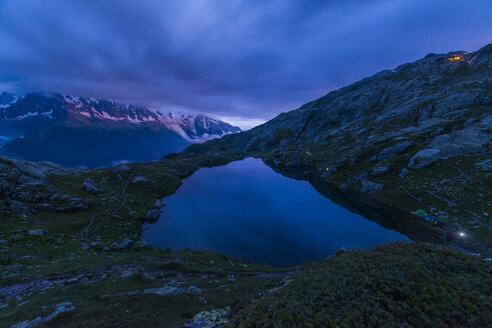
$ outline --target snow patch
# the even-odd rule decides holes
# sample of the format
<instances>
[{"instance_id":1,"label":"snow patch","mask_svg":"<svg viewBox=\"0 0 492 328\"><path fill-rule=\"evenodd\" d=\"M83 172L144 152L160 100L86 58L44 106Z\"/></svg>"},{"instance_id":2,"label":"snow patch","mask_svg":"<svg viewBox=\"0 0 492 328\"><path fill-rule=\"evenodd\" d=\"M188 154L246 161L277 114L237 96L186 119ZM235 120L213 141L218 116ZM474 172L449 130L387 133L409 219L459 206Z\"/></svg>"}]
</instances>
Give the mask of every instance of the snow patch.
<instances>
[{"instance_id":1,"label":"snow patch","mask_svg":"<svg viewBox=\"0 0 492 328\"><path fill-rule=\"evenodd\" d=\"M51 119L53 119L52 112L53 114L53 109L48 112L44 112L39 115L41 115L46 116Z\"/></svg>"},{"instance_id":2,"label":"snow patch","mask_svg":"<svg viewBox=\"0 0 492 328\"><path fill-rule=\"evenodd\" d=\"M39 112L29 112L26 114L15 118L15 120L21 120L31 117L39 115Z\"/></svg>"}]
</instances>

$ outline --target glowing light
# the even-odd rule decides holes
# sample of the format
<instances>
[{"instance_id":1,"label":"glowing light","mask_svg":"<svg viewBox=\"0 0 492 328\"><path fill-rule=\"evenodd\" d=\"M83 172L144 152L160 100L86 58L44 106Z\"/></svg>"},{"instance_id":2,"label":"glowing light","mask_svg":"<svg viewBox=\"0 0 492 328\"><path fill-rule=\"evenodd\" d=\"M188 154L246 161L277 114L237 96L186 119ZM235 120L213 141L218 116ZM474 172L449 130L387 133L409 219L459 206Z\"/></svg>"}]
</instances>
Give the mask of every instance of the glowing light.
<instances>
[{"instance_id":1,"label":"glowing light","mask_svg":"<svg viewBox=\"0 0 492 328\"><path fill-rule=\"evenodd\" d=\"M448 60L453 62L457 61L461 61L462 59L462 57L460 56L451 56L453 57L448 57Z\"/></svg>"},{"instance_id":2,"label":"glowing light","mask_svg":"<svg viewBox=\"0 0 492 328\"><path fill-rule=\"evenodd\" d=\"M464 238L466 237L466 234L463 232L459 232L458 235L459 237Z\"/></svg>"}]
</instances>

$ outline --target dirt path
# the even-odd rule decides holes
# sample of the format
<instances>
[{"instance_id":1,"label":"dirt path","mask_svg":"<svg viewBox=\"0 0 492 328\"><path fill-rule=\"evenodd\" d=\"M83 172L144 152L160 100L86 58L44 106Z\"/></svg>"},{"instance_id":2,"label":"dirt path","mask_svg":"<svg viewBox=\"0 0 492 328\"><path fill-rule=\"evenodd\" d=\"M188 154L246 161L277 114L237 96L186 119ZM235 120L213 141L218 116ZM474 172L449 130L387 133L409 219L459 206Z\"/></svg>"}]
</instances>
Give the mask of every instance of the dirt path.
<instances>
[{"instance_id":1,"label":"dirt path","mask_svg":"<svg viewBox=\"0 0 492 328\"><path fill-rule=\"evenodd\" d=\"M483 217L477 213L469 209L464 207L445 197L436 194L442 191L441 185L453 181L457 181L466 179L470 179L468 173L459 167L455 165L448 162L444 161L444 163L454 168L459 172L459 176L448 178L443 179L439 181L432 182L431 185L433 188L433 190L427 190L425 191L434 197L439 199L447 203L448 205L456 207L468 213L477 224L483 225L487 226L488 229L492 231L492 229L489 225L485 225L482 221Z\"/></svg>"},{"instance_id":2,"label":"dirt path","mask_svg":"<svg viewBox=\"0 0 492 328\"><path fill-rule=\"evenodd\" d=\"M96 213L92 216L90 221L88 225L80 232L81 237L88 236L90 233L90 228L94 222L96 218L100 215L108 213L112 211L118 210L122 208L125 204L127 199L126 196L126 190L130 177L130 175L126 180L122 189L122 201L118 206L114 208L110 208ZM123 180L119 174L119 177L122 182Z\"/></svg>"},{"instance_id":3,"label":"dirt path","mask_svg":"<svg viewBox=\"0 0 492 328\"><path fill-rule=\"evenodd\" d=\"M166 273L164 280L171 280L173 279L181 281L193 278L188 272L174 272L173 270L157 269L149 269L143 265L136 265L128 264L126 265L115 265L108 267L98 267L87 270L82 270L75 272L48 276L23 283L0 287L0 297L6 300L9 300L22 295L27 295L52 288L58 286L94 283L106 279L111 279L126 278L125 272L129 272L132 274L146 274L153 275ZM263 272L259 271L251 272L240 272L232 273L237 277L254 277L266 279L267 278L292 276L303 271L301 270L293 270L295 271L275 272ZM211 273L209 277L222 278L229 277L230 272L222 274ZM87 280L75 280L72 282L66 280L78 276L83 276Z\"/></svg>"},{"instance_id":4,"label":"dirt path","mask_svg":"<svg viewBox=\"0 0 492 328\"><path fill-rule=\"evenodd\" d=\"M426 192L432 196L443 201L451 207L455 207L460 209L468 213L471 217L477 224L484 225L492 232L492 227L482 222L483 218L481 215L465 207L460 205L453 201L445 197L438 194L442 191L442 184L463 180L470 179L470 177L466 171L455 165L451 163L444 161L444 163L456 169L459 173L459 175L453 177L447 178L437 181L431 182L431 190L421 190L422 192ZM427 203L421 198L411 193L407 190L404 192L410 197L431 207L431 204Z\"/></svg>"}]
</instances>

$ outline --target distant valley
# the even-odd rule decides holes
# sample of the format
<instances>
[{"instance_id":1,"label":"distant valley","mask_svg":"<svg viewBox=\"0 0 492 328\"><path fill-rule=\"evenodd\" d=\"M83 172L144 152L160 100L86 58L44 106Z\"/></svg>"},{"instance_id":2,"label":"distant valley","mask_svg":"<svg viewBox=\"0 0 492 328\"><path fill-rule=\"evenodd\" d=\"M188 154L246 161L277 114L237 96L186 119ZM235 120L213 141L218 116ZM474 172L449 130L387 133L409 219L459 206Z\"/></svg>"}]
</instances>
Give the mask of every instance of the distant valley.
<instances>
[{"instance_id":1,"label":"distant valley","mask_svg":"<svg viewBox=\"0 0 492 328\"><path fill-rule=\"evenodd\" d=\"M156 160L169 153L180 151L188 145L229 134L240 132L240 128L203 115L176 114L172 113L164 114L141 106L129 105L113 101L63 95L59 94L29 93L19 97L4 91L0 97L0 153L22 159L36 161L52 161L65 166L78 167L97 167L108 166L123 162L148 161Z\"/></svg>"}]
</instances>

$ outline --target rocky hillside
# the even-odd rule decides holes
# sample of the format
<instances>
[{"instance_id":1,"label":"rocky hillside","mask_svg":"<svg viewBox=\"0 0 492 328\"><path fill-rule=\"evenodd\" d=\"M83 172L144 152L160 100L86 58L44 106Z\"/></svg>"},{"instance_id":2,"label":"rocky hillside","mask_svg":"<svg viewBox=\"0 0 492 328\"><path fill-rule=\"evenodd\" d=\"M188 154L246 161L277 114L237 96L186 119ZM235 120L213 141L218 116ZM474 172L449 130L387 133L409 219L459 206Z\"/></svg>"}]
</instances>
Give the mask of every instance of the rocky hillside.
<instances>
[{"instance_id":1,"label":"rocky hillside","mask_svg":"<svg viewBox=\"0 0 492 328\"><path fill-rule=\"evenodd\" d=\"M293 172L302 172L342 191L361 194L364 198L402 210L413 220L439 226L449 233L455 230L463 230L488 248L492 246L490 210L492 203L491 173L492 165L492 44L472 53L456 52L441 55L431 54L415 62L402 65L392 70L383 71L349 86L332 92L291 112L281 114L267 123L248 131L188 148L184 153L201 153L213 151L243 150L246 156L260 156L277 169Z\"/></svg>"},{"instance_id":2,"label":"rocky hillside","mask_svg":"<svg viewBox=\"0 0 492 328\"><path fill-rule=\"evenodd\" d=\"M139 239L142 222L153 219L152 214L164 205L157 200L176 191L182 180L201 166L217 166L242 157L240 153L227 152L164 160L143 164L134 163L111 168L83 170L64 169L52 163L33 163L0 158L0 195L0 316L5 327L136 327L219 327L226 325L243 327L284 326L305 323L312 326L353 326L363 321L368 326L380 326L383 321L398 326L410 322L416 326L448 325L453 327L486 326L490 319L490 282L492 268L490 260L435 245L416 243L386 245L372 250L347 252L342 249L326 260L294 268L276 269L205 251L189 250L176 251L152 249Z\"/></svg>"},{"instance_id":3,"label":"rocky hillside","mask_svg":"<svg viewBox=\"0 0 492 328\"><path fill-rule=\"evenodd\" d=\"M124 104L112 101L52 94L31 93L18 97L4 92L0 97L0 146L4 145L0 152L8 155L34 161L49 160L68 166L96 166L109 165L113 162L122 161L148 161L157 159L166 153L179 151L187 145L232 133L240 132L239 128L203 115L165 114L150 110L144 107Z\"/></svg>"}]
</instances>

